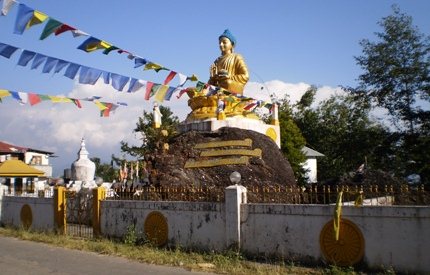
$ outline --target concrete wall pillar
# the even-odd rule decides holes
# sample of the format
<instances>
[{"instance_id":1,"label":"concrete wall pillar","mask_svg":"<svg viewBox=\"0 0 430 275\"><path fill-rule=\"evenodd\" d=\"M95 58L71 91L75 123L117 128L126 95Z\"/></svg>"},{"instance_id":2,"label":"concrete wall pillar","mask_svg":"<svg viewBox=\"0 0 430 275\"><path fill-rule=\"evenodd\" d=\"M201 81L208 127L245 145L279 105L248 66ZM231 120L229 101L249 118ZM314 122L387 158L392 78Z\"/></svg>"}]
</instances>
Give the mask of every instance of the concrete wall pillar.
<instances>
[{"instance_id":1,"label":"concrete wall pillar","mask_svg":"<svg viewBox=\"0 0 430 275\"><path fill-rule=\"evenodd\" d=\"M227 187L225 191L226 222L226 247L234 249L240 249L240 233L241 229L240 224L241 216L240 218L241 213L240 209L241 204L247 202L246 189L244 186L235 184Z\"/></svg>"}]
</instances>

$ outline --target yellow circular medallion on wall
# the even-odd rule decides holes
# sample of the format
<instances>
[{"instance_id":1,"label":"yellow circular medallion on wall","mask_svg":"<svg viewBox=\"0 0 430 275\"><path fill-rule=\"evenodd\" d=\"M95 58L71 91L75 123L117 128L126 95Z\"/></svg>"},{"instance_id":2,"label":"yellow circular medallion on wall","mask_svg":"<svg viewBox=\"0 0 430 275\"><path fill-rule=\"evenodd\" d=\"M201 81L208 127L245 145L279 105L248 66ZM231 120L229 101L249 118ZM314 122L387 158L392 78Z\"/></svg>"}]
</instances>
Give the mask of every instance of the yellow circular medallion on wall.
<instances>
[{"instance_id":1,"label":"yellow circular medallion on wall","mask_svg":"<svg viewBox=\"0 0 430 275\"><path fill-rule=\"evenodd\" d=\"M26 230L27 230L31 227L32 223L32 212L31 208L28 204L24 204L21 209L20 215L22 227Z\"/></svg>"},{"instance_id":2,"label":"yellow circular medallion on wall","mask_svg":"<svg viewBox=\"0 0 430 275\"><path fill-rule=\"evenodd\" d=\"M325 224L320 234L320 247L325 259L332 264L340 266L351 266L360 262L364 255L364 238L359 228L352 222L346 219L341 219L340 223L338 240L336 242L334 226L333 227L334 219Z\"/></svg>"},{"instance_id":3,"label":"yellow circular medallion on wall","mask_svg":"<svg viewBox=\"0 0 430 275\"><path fill-rule=\"evenodd\" d=\"M270 137L276 144L277 138L277 134L274 128L268 128L266 131L266 136Z\"/></svg>"},{"instance_id":4,"label":"yellow circular medallion on wall","mask_svg":"<svg viewBox=\"0 0 430 275\"><path fill-rule=\"evenodd\" d=\"M157 211L152 211L154 212L149 213L144 223L144 231L148 240L155 245L159 247L165 245L168 240L168 227L167 220L161 213Z\"/></svg>"}]
</instances>

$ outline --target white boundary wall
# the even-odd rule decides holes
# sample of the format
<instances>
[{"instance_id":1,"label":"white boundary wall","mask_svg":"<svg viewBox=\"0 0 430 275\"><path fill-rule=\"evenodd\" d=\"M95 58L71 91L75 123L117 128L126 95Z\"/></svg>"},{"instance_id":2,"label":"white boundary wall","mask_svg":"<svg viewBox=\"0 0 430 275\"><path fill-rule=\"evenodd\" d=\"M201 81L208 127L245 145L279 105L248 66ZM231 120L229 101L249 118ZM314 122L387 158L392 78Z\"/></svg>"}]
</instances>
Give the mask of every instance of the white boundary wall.
<instances>
[{"instance_id":1,"label":"white boundary wall","mask_svg":"<svg viewBox=\"0 0 430 275\"><path fill-rule=\"evenodd\" d=\"M106 236L121 238L126 235L129 226L135 226L137 237L144 238L144 223L147 215L153 211L159 211L167 219L169 244L184 247L189 247L202 249L221 250L225 247L225 211L223 203L174 202L123 201L106 201L101 201L101 233Z\"/></svg>"},{"instance_id":2,"label":"white boundary wall","mask_svg":"<svg viewBox=\"0 0 430 275\"><path fill-rule=\"evenodd\" d=\"M393 267L398 271L417 272L430 272L430 207L398 207L394 206L388 207L342 207L342 217L351 221L360 229L364 237L365 245L364 261L370 268ZM308 205L262 204L241 204L241 250L254 254L282 257L299 260L317 260L322 259L322 255L319 240L320 233L324 225L333 218L334 206Z\"/></svg>"},{"instance_id":3,"label":"white boundary wall","mask_svg":"<svg viewBox=\"0 0 430 275\"><path fill-rule=\"evenodd\" d=\"M273 256L298 261L311 261L318 262L323 260L319 240L320 233L324 225L333 218L335 205L246 204L246 189L241 186L231 186L226 189L226 203L182 202L165 202L106 200L101 202L101 230L103 235L121 238L125 236L129 227L134 225L138 236L143 237L145 218L153 211L159 211L167 220L169 245L218 251L238 247L245 252L258 255ZM362 207L342 206L342 217L351 221L359 228L364 237L365 244L364 263L371 268L393 268L397 271L412 273L430 273L430 206L368 206ZM31 230L54 230L54 211L52 198L43 198L0 196L0 222L6 225L21 226L20 212L24 204L28 204L32 210L33 222Z\"/></svg>"},{"instance_id":4,"label":"white boundary wall","mask_svg":"<svg viewBox=\"0 0 430 275\"><path fill-rule=\"evenodd\" d=\"M0 223L5 225L12 226L20 228L22 226L21 217L21 211L22 207L26 204L30 206L32 215L32 224L29 230L40 231L54 231L54 214L53 199L51 198L23 197L11 196L0 196Z\"/></svg>"}]
</instances>

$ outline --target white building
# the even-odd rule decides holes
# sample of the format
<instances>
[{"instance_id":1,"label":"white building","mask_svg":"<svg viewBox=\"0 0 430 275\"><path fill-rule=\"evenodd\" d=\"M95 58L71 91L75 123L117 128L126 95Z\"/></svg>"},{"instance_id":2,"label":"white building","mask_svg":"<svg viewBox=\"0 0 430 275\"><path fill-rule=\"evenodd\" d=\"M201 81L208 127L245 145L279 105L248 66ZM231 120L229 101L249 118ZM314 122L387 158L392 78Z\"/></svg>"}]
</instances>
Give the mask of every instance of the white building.
<instances>
[{"instance_id":1,"label":"white building","mask_svg":"<svg viewBox=\"0 0 430 275\"><path fill-rule=\"evenodd\" d=\"M308 147L304 146L302 149L302 151L305 155L306 156L306 160L304 164L301 166L306 170L307 170L306 176L308 177L308 182L311 183L316 183L317 181L317 157L323 157L324 155Z\"/></svg>"},{"instance_id":2,"label":"white building","mask_svg":"<svg viewBox=\"0 0 430 275\"><path fill-rule=\"evenodd\" d=\"M52 177L52 167L49 163L49 158L54 154L51 152L25 147L19 146L0 141L0 164L7 160L20 160L31 167L44 172L43 177Z\"/></svg>"}]
</instances>

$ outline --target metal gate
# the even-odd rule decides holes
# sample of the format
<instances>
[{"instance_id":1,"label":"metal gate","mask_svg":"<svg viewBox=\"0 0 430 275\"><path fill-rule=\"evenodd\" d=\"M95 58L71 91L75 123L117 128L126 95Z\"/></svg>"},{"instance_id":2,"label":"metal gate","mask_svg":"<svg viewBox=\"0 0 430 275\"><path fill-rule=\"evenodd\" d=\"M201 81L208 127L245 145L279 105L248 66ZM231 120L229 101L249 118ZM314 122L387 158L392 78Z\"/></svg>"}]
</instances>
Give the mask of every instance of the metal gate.
<instances>
[{"instance_id":1,"label":"metal gate","mask_svg":"<svg viewBox=\"0 0 430 275\"><path fill-rule=\"evenodd\" d=\"M93 214L93 196L92 192L88 191L88 192L83 191L79 192L73 191L66 191L65 197L66 201L66 234L71 236L78 237L93 238L93 224L92 220Z\"/></svg>"},{"instance_id":2,"label":"metal gate","mask_svg":"<svg viewBox=\"0 0 430 275\"><path fill-rule=\"evenodd\" d=\"M81 191L79 192L66 190L64 187L58 187L54 189L54 219L56 230L60 234L65 234L76 237L92 238L101 234L100 227L100 203L106 196L106 191L102 188L96 188L92 190Z\"/></svg>"}]
</instances>

